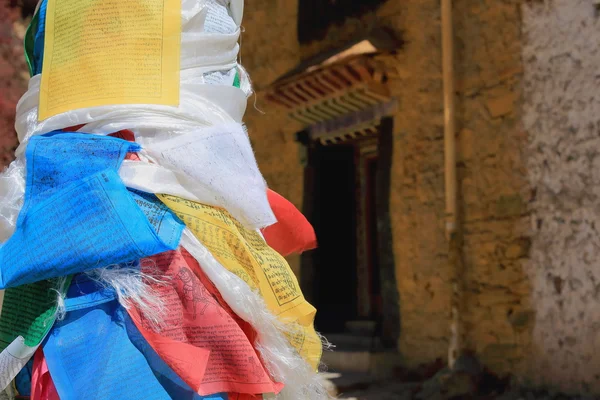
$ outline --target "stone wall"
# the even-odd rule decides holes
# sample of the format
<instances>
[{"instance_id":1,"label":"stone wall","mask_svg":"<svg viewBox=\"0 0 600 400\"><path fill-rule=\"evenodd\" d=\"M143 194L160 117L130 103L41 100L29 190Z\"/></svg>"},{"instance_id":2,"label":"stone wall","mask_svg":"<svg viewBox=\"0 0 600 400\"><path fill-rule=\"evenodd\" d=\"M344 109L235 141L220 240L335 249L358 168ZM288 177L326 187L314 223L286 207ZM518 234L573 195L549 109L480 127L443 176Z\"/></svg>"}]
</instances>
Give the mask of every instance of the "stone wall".
<instances>
[{"instance_id":1,"label":"stone wall","mask_svg":"<svg viewBox=\"0 0 600 400\"><path fill-rule=\"evenodd\" d=\"M528 268L533 290L532 302L536 311L532 358L537 384L558 386L567 390L600 392L600 205L600 95L600 20L591 0L554 0L538 2L524 8L524 38L523 58L525 69L525 85L524 120L530 139L527 149L527 175L536 196L531 203L531 229L533 233L531 256Z\"/></svg>"},{"instance_id":2,"label":"stone wall","mask_svg":"<svg viewBox=\"0 0 600 400\"><path fill-rule=\"evenodd\" d=\"M466 272L466 309L467 347L494 371L501 375L524 367L531 337L532 313L528 300L529 284L522 265L529 252L530 240L527 235L527 203L530 198L521 151L527 139L520 124L521 84L522 78L520 1L456 1L455 14L457 49L459 172ZM448 265L447 246L444 231L444 183L443 102L441 67L440 6L437 0L389 1L376 11L331 28L327 40L299 47L302 58L307 58L345 43L359 31L367 31L376 24L392 28L402 35L406 45L398 55L386 61L396 69L388 84L399 103L395 124L391 201L394 247L402 322L399 350L410 367L447 359L452 268ZM268 106L267 115L263 117L250 109L248 121L260 166L269 183L300 205L302 197L302 172L293 138L294 129L280 110ZM259 88L264 87L276 77L273 65L281 75L285 72L283 57L289 56L287 49L298 49L294 36L277 30L278 25L293 31L294 13L286 14L276 1L247 6L245 62ZM277 17L270 33L272 51L251 55L256 48L255 40L265 45L265 33L257 34L258 15Z\"/></svg>"},{"instance_id":3,"label":"stone wall","mask_svg":"<svg viewBox=\"0 0 600 400\"><path fill-rule=\"evenodd\" d=\"M441 61L440 10L438 1L421 1L389 2L379 10L379 17L385 26L394 27L401 32L405 45L395 59L397 72L388 83L398 102L398 113L395 118L394 153L392 171L390 202L397 278L400 301L401 333L398 348L410 367L446 358L449 335L449 315L451 295L451 272L447 260L447 247L444 230L444 183L443 102Z\"/></svg>"},{"instance_id":4,"label":"stone wall","mask_svg":"<svg viewBox=\"0 0 600 400\"><path fill-rule=\"evenodd\" d=\"M401 296L402 330L399 347L411 365L417 365L445 357L449 323L447 314L450 298L443 227L443 161L441 85L440 52L431 41L438 34L435 19L439 19L439 11L431 0L429 10L420 9L415 3L406 8L413 14L402 14L405 6L399 7L399 2L389 1L375 13L369 13L361 19L355 17L345 25L332 28L328 34L328 40L314 43L300 48L295 33L295 13L285 11L297 9L294 1L283 6L273 0L247 4L244 25L247 33L243 50L243 62L251 74L258 92L258 106L267 110L265 116L254 110L251 100L246 118L259 165L270 186L300 206L302 202L303 180L301 160L293 135L301 126L291 124L284 111L261 101L261 89L293 67L301 58L308 58L333 47L343 45L360 30L367 30L379 20L387 26L405 27L407 18L418 19L418 15L428 15L435 21L428 34L418 33L422 27L414 26L415 41L410 49L414 54L403 53L396 59L387 60L389 64L398 65L398 72L390 83L395 94L407 94L399 97L401 113L397 119L394 138L393 184L391 201L399 291ZM274 21L267 36L261 31L267 20ZM429 57L421 57L423 46L431 48ZM296 55L290 60L289 48Z\"/></svg>"},{"instance_id":5,"label":"stone wall","mask_svg":"<svg viewBox=\"0 0 600 400\"><path fill-rule=\"evenodd\" d=\"M468 346L488 368L499 374L510 372L519 376L525 373L533 321L529 297L530 289L528 277L523 267L527 259L531 241L528 234L527 205L531 196L525 176L524 148L527 142L527 137L521 125L522 69L521 0L505 1L475 1L455 2L455 25L457 40L456 64L459 96L457 121L459 133L459 173L466 270L465 325Z\"/></svg>"}]
</instances>

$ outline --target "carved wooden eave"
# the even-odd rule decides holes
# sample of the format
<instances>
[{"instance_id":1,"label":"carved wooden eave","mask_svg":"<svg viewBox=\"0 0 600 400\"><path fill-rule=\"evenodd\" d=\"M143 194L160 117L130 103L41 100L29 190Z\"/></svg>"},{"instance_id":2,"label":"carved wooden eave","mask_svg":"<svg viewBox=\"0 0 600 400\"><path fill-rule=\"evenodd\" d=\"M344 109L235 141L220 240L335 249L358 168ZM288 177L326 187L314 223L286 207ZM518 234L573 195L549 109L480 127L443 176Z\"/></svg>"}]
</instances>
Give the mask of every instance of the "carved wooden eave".
<instances>
[{"instance_id":1,"label":"carved wooden eave","mask_svg":"<svg viewBox=\"0 0 600 400\"><path fill-rule=\"evenodd\" d=\"M271 86L267 94L268 101L275 103L287 109L290 117L300 122L308 133L310 141L317 141L324 145L333 144L376 135L380 119L394 112L395 102L392 98L387 84L389 69L381 59L384 54L365 42L357 45L299 73L282 79ZM359 54L351 54L358 49Z\"/></svg>"}]
</instances>

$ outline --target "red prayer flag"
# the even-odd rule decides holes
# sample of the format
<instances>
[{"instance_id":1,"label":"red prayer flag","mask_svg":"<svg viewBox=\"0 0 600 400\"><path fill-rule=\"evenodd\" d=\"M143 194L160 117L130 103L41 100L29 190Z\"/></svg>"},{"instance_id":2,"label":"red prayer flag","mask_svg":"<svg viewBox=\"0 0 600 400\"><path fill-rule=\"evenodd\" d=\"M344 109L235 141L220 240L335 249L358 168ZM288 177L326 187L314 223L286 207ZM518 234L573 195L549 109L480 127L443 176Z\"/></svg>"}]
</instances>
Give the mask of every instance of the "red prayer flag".
<instances>
[{"instance_id":1,"label":"red prayer flag","mask_svg":"<svg viewBox=\"0 0 600 400\"><path fill-rule=\"evenodd\" d=\"M166 325L160 332L156 332L139 311L132 307L129 312L138 329L156 352L187 384L201 395L205 395L223 392L247 394L277 393L283 388L282 384L273 382L253 345L256 334L249 324L237 317L222 298L216 288L204 273L195 258L183 250L164 253L142 260L142 271L149 273L157 272L169 281L166 285L149 282L158 296L162 299L168 310L165 321ZM199 353L209 352L208 361L199 359Z\"/></svg>"},{"instance_id":2,"label":"red prayer flag","mask_svg":"<svg viewBox=\"0 0 600 400\"><path fill-rule=\"evenodd\" d=\"M60 399L50 374L48 368L41 346L36 352L34 356L34 361L32 370L31 387L31 400L60 400Z\"/></svg>"},{"instance_id":3,"label":"red prayer flag","mask_svg":"<svg viewBox=\"0 0 600 400\"><path fill-rule=\"evenodd\" d=\"M282 196L272 190L268 189L267 195L270 205L277 220L276 223L262 230L263 235L268 245L283 256L287 256L294 253L301 253L313 249L317 247L317 240L315 232L312 226L302 213L289 201Z\"/></svg>"}]
</instances>

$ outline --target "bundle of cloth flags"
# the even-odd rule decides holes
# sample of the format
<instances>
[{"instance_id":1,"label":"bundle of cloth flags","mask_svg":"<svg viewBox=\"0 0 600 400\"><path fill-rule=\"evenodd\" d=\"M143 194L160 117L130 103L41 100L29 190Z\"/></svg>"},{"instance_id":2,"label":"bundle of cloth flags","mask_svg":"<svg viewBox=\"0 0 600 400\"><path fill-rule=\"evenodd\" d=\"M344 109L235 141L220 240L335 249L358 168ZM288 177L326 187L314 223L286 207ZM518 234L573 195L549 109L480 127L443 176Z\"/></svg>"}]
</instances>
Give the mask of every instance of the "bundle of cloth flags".
<instances>
[{"instance_id":1,"label":"bundle of cloth flags","mask_svg":"<svg viewBox=\"0 0 600 400\"><path fill-rule=\"evenodd\" d=\"M236 62L243 2L236 0L181 0L181 43L205 43L207 56L200 47L190 63L182 51L180 101L178 106L120 104L70 110L40 121L38 117L41 76L45 73L46 17L58 0L41 0L26 36L26 55L32 76L29 89L17 106L16 128L21 143L15 160L0 177L0 287L5 290L0 319L0 384L5 396L19 396L34 399L204 399L218 400L282 399L319 399L328 397L317 373L324 341L313 327L316 310L304 299L297 280L284 257L316 247L316 237L310 224L291 202L269 189L260 173L241 117L251 89L245 70Z\"/></svg>"}]
</instances>

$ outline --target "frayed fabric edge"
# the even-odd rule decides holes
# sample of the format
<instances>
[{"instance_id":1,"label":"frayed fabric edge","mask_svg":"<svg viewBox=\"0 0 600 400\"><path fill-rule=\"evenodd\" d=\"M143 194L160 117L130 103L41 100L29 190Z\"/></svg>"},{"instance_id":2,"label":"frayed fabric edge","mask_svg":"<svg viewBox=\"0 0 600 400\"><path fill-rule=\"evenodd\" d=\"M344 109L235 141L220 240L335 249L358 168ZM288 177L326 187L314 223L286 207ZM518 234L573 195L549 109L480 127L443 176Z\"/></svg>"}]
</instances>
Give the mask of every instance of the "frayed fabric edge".
<instances>
[{"instance_id":1,"label":"frayed fabric edge","mask_svg":"<svg viewBox=\"0 0 600 400\"><path fill-rule=\"evenodd\" d=\"M222 266L202 244L194 236L187 227L181 239L181 245L199 262L200 266L220 292L222 297L236 314L254 327L258 334L257 349L272 377L285 385L284 389L274 398L278 400L295 400L300 399L313 400L328 399L332 398L324 386L320 377L289 343L283 332L287 328L267 308L263 300L257 293L253 292L245 282Z\"/></svg>"}]
</instances>

